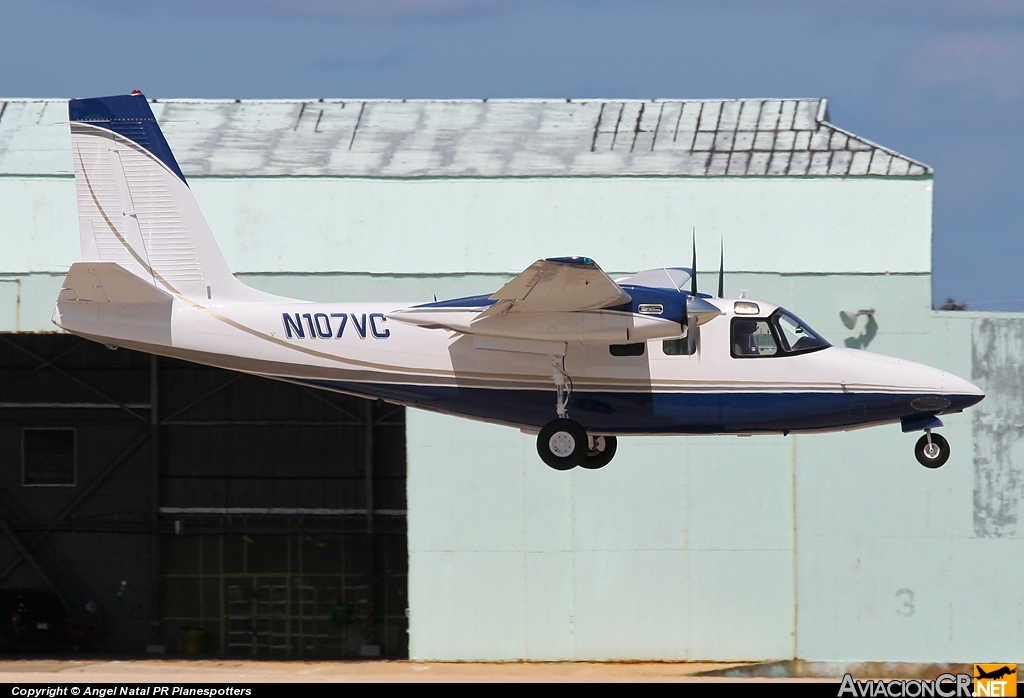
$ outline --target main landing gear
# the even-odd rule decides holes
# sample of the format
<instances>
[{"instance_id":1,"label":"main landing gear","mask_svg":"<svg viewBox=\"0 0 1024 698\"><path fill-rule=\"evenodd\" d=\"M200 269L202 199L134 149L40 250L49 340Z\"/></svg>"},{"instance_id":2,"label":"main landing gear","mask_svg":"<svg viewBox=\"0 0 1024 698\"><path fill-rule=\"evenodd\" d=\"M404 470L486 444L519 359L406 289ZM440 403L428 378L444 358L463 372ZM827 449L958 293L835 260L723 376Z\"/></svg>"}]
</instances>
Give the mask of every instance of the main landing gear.
<instances>
[{"instance_id":1,"label":"main landing gear","mask_svg":"<svg viewBox=\"0 0 1024 698\"><path fill-rule=\"evenodd\" d=\"M553 378L557 389L556 418L545 425L541 430L537 439L538 454L546 464L556 470L565 471L578 466L588 469L599 469L608 464L614 456L617 448L617 441L615 436L590 436L580 424L568 418L567 404L571 389L571 380L563 369L560 357L552 357L554 368Z\"/></svg>"},{"instance_id":2,"label":"main landing gear","mask_svg":"<svg viewBox=\"0 0 1024 698\"><path fill-rule=\"evenodd\" d=\"M946 463L950 455L950 447L948 441L941 435L932 433L930 429L926 429L925 434L917 442L915 448L915 455L918 461L924 466L931 469L939 468Z\"/></svg>"}]
</instances>

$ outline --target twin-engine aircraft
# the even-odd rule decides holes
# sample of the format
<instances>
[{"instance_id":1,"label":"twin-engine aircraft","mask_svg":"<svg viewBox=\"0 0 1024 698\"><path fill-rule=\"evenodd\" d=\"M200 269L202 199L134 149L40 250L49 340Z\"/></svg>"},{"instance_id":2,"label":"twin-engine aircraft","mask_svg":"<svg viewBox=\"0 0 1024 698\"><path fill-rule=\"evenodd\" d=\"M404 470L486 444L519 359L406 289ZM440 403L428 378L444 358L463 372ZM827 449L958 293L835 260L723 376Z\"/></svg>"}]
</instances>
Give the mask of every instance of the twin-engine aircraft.
<instances>
[{"instance_id":1,"label":"twin-engine aircraft","mask_svg":"<svg viewBox=\"0 0 1024 698\"><path fill-rule=\"evenodd\" d=\"M540 459L556 470L604 468L615 455L618 435L777 434L836 431L892 423L901 423L904 432L925 431L915 448L918 461L933 469L949 458L949 443L931 430L942 425L938 415L958 412L982 400L983 392L967 381L928 366L863 351L834 347L791 312L763 300L723 298L720 272L718 297L697 293L695 273L689 268L653 269L613 281L591 258L571 257L540 259L491 295L420 304L384 303L315 303L276 296L245 286L230 272L143 94L71 100L69 107L83 261L73 264L63 283L53 320L58 327L95 341L353 395L514 427L536 436Z\"/></svg>"}]
</instances>

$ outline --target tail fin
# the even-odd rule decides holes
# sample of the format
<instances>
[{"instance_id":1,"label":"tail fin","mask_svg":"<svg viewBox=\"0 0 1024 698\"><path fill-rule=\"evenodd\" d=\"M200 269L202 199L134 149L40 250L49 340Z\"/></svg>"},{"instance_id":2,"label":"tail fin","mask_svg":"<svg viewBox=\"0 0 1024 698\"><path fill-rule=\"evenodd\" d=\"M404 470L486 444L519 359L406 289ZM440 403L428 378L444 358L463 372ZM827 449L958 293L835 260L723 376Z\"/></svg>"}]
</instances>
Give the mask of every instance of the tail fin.
<instances>
[{"instance_id":1,"label":"tail fin","mask_svg":"<svg viewBox=\"0 0 1024 698\"><path fill-rule=\"evenodd\" d=\"M230 272L193 195L163 135L145 96L136 91L130 95L70 100L69 107L83 261L113 262L159 289L198 300L240 300L265 296L241 283Z\"/></svg>"}]
</instances>

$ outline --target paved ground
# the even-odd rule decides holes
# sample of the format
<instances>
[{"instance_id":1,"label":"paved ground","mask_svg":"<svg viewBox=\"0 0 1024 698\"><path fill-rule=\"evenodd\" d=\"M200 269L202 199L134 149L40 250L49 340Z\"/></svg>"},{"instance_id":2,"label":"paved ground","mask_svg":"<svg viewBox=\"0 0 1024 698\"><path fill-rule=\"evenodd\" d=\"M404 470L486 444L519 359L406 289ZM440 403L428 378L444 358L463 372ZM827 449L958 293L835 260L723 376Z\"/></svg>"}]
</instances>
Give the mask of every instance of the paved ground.
<instances>
[{"instance_id":1,"label":"paved ground","mask_svg":"<svg viewBox=\"0 0 1024 698\"><path fill-rule=\"evenodd\" d=\"M971 664L842 663L787 661L753 663L647 662L456 663L397 661L263 661L224 659L131 659L119 660L75 657L37 659L23 658L0 661L0 683L157 683L178 684L192 682L219 683L342 682L615 682L760 681L785 680L838 682L846 672L858 679L933 679L944 673L972 673Z\"/></svg>"},{"instance_id":2,"label":"paved ground","mask_svg":"<svg viewBox=\"0 0 1024 698\"><path fill-rule=\"evenodd\" d=\"M0 662L0 683L128 683L132 682L159 683L209 682L214 683L269 682L472 682L643 681L656 682L696 680L695 674L737 666L732 664L688 663L425 663L405 661L337 662L204 660L77 660L17 660Z\"/></svg>"}]
</instances>

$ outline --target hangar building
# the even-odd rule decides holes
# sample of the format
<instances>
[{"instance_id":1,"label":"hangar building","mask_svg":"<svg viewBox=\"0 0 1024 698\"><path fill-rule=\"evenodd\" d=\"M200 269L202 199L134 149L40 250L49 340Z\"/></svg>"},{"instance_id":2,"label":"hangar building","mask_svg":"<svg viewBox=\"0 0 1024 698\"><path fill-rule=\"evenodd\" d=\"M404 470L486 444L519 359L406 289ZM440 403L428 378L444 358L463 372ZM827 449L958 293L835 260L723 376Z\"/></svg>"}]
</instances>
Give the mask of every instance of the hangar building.
<instances>
[{"instance_id":1,"label":"hangar building","mask_svg":"<svg viewBox=\"0 0 1024 698\"><path fill-rule=\"evenodd\" d=\"M316 300L425 300L490 292L538 258L585 253L613 274L689 263L690 231L696 229L701 275L710 290L724 240L727 291L784 304L832 342L930 363L977 382L989 397L970 412L945 419L954 454L942 470L926 471L912 457L914 441L896 426L829 435L622 439L615 461L602 471L551 472L536 457L533 438L513 430L329 394L97 345L55 332L49 320L64 272L78 257L77 222L65 100L0 100L0 499L0 585L53 588L74 620L96 626L103 649L298 657L375 656L459 660L660 659L800 659L846 661L1009 661L1023 651L1024 593L1011 567L1022 554L1021 378L1024 360L1024 322L1010 314L935 311L931 307L932 169L830 124L825 99L692 101L513 100L509 101L159 101L151 105L231 267L246 283L277 293ZM838 313L873 308L873 318L847 330Z\"/></svg>"}]
</instances>

